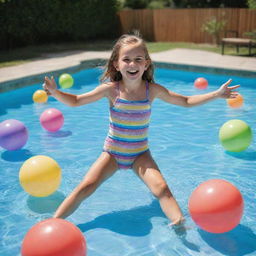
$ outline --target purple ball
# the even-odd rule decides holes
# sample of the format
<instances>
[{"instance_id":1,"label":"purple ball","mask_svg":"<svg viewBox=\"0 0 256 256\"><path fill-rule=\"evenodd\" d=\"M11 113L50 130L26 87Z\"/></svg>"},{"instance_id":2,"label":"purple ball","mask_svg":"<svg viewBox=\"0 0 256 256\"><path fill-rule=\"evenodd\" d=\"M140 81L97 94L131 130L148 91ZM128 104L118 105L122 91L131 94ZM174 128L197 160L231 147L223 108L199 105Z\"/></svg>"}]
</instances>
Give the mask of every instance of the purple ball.
<instances>
[{"instance_id":1,"label":"purple ball","mask_svg":"<svg viewBox=\"0 0 256 256\"><path fill-rule=\"evenodd\" d=\"M7 150L17 150L23 147L26 143L28 139L28 133L27 129L22 122L19 121L14 119L10 119L4 121L0 123L0 146Z\"/></svg>"}]
</instances>

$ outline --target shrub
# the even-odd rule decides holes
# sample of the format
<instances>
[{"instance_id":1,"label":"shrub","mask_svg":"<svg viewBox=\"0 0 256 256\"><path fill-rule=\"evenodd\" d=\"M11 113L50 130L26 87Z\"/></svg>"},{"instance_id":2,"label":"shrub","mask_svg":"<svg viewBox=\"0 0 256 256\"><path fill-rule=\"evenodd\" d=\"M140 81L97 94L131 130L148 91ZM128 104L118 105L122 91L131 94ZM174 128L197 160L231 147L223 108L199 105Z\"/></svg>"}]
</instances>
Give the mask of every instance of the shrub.
<instances>
[{"instance_id":1,"label":"shrub","mask_svg":"<svg viewBox=\"0 0 256 256\"><path fill-rule=\"evenodd\" d=\"M142 9L146 8L149 1L147 0L126 0L124 3L124 7L127 7L133 9Z\"/></svg>"},{"instance_id":2,"label":"shrub","mask_svg":"<svg viewBox=\"0 0 256 256\"><path fill-rule=\"evenodd\" d=\"M92 39L102 37L112 37L116 35L117 27L117 19L116 15L117 7L117 0L32 0L1 0L0 5L0 22L1 28L0 35L1 39L0 44L0 49L10 49L14 47L42 43L51 42L78 40Z\"/></svg>"},{"instance_id":3,"label":"shrub","mask_svg":"<svg viewBox=\"0 0 256 256\"><path fill-rule=\"evenodd\" d=\"M224 29L226 25L226 21L224 20L222 20L218 21L216 17L213 17L205 23L203 24L202 29L204 31L213 36L213 39L215 44L219 44L220 40L220 34Z\"/></svg>"},{"instance_id":4,"label":"shrub","mask_svg":"<svg viewBox=\"0 0 256 256\"><path fill-rule=\"evenodd\" d=\"M247 4L250 9L256 9L256 0L247 0Z\"/></svg>"}]
</instances>

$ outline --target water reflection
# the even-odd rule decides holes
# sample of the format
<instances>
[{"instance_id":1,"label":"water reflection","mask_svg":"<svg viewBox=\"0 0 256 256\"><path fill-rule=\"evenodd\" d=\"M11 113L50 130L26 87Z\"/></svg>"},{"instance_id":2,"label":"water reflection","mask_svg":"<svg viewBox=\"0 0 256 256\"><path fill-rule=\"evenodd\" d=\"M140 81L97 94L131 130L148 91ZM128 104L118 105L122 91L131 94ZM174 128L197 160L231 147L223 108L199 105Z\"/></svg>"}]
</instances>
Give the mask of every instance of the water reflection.
<instances>
[{"instance_id":1,"label":"water reflection","mask_svg":"<svg viewBox=\"0 0 256 256\"><path fill-rule=\"evenodd\" d=\"M63 201L65 198L64 194L62 192L56 191L56 192L49 196L45 197L37 197L29 196L27 199L27 205L30 210L34 212L42 214L47 213L54 213L58 207Z\"/></svg>"}]
</instances>

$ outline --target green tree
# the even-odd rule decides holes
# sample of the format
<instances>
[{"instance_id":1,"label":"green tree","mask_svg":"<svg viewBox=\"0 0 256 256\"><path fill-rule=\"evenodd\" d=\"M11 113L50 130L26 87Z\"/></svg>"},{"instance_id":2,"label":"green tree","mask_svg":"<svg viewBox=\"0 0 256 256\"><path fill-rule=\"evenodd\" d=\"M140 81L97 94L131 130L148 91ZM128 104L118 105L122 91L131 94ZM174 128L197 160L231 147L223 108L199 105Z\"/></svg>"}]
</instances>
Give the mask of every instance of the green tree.
<instances>
[{"instance_id":1,"label":"green tree","mask_svg":"<svg viewBox=\"0 0 256 256\"><path fill-rule=\"evenodd\" d=\"M173 7L173 1L171 0L150 0L150 1L147 6L147 8L152 9L160 9L164 8Z\"/></svg>"},{"instance_id":2,"label":"green tree","mask_svg":"<svg viewBox=\"0 0 256 256\"><path fill-rule=\"evenodd\" d=\"M124 8L139 9L147 9L145 8L153 9L164 8L168 7L172 7L173 5L173 0L119 0L119 2L122 2Z\"/></svg>"},{"instance_id":3,"label":"green tree","mask_svg":"<svg viewBox=\"0 0 256 256\"><path fill-rule=\"evenodd\" d=\"M124 3L124 7L130 8L133 9L144 9L146 8L149 1L150 0L126 0Z\"/></svg>"},{"instance_id":4,"label":"green tree","mask_svg":"<svg viewBox=\"0 0 256 256\"><path fill-rule=\"evenodd\" d=\"M256 0L247 0L247 4L250 9L256 9Z\"/></svg>"},{"instance_id":5,"label":"green tree","mask_svg":"<svg viewBox=\"0 0 256 256\"><path fill-rule=\"evenodd\" d=\"M176 7L181 8L213 8L226 7L245 8L247 7L247 3L245 2L248 0L238 0L234 1L228 0L173 0Z\"/></svg>"},{"instance_id":6,"label":"green tree","mask_svg":"<svg viewBox=\"0 0 256 256\"><path fill-rule=\"evenodd\" d=\"M220 42L220 35L221 33L224 29L226 25L226 21L224 20L222 20L218 21L216 17L212 17L212 18L202 25L202 30L213 36L213 39L215 44L219 44Z\"/></svg>"}]
</instances>

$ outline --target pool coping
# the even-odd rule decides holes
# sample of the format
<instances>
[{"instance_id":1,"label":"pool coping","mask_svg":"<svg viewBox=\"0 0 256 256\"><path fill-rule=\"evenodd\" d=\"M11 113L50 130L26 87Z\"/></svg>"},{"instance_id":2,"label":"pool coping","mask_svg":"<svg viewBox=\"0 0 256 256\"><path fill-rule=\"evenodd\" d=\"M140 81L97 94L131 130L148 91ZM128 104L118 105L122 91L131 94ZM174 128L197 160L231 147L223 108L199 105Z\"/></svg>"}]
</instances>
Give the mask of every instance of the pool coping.
<instances>
[{"instance_id":1,"label":"pool coping","mask_svg":"<svg viewBox=\"0 0 256 256\"><path fill-rule=\"evenodd\" d=\"M68 68L64 68L47 72L45 72L16 79L3 82L0 82L0 93L9 91L20 88L29 86L43 81L45 75L52 75L57 77L63 73L74 73L79 71L83 69L90 68L102 67L106 64L107 58L94 58L96 59L85 60L80 62L80 64L72 66ZM153 61L154 67L159 68L164 68L168 69L184 71L199 72L213 74L226 75L243 77L250 78L256 78L256 72L247 70L230 69L217 67L203 66L199 65L181 64L166 62Z\"/></svg>"}]
</instances>

